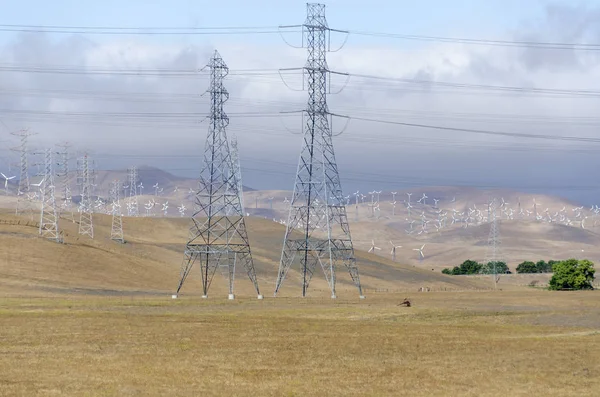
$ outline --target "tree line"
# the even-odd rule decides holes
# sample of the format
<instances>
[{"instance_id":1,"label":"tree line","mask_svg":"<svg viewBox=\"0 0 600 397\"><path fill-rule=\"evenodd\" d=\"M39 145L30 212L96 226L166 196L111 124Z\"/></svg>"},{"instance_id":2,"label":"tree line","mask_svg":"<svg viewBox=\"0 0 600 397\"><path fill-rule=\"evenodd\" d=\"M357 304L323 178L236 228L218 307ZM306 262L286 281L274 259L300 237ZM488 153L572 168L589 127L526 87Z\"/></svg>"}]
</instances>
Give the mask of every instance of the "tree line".
<instances>
[{"instance_id":1,"label":"tree line","mask_svg":"<svg viewBox=\"0 0 600 397\"><path fill-rule=\"evenodd\" d=\"M528 273L554 273L547 287L551 290L580 290L593 289L593 282L595 278L595 273L594 264L588 260L567 259L569 260L559 261L551 260L547 262L542 260L535 263L530 261L525 261L517 266L517 273L525 274ZM449 275L497 274L510 274L511 272L505 262L490 262L486 264L482 264L472 260L466 260L462 264L451 269L447 268L443 269L442 273Z\"/></svg>"},{"instance_id":2,"label":"tree line","mask_svg":"<svg viewBox=\"0 0 600 397\"><path fill-rule=\"evenodd\" d=\"M471 260L465 260L462 264L451 269L449 268L442 269L442 273L449 275L461 275L484 274L510 274L511 272L508 267L506 263L501 261L491 262L484 264Z\"/></svg>"}]
</instances>

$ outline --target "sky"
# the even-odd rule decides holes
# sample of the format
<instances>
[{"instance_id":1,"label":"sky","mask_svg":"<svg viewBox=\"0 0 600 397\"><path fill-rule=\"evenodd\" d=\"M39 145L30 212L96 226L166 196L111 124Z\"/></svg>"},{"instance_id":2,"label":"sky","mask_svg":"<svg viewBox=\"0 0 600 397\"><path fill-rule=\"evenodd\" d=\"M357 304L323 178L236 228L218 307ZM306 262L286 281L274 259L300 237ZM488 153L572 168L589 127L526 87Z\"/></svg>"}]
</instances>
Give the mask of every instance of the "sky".
<instances>
[{"instance_id":1,"label":"sky","mask_svg":"<svg viewBox=\"0 0 600 397\"><path fill-rule=\"evenodd\" d=\"M358 35L354 31L517 42L600 43L600 2L586 1L372 1L326 1L329 27L354 32L331 34L332 48L343 47L327 55L330 69L353 74L350 78L333 74L329 110L355 119L333 118L334 143L344 191L390 190L431 185L456 185L511 188L555 194L586 203L600 203L594 172L600 164L593 141L525 138L521 134L598 139L597 93L583 94L579 90L599 91L600 64L597 50L551 49L497 46ZM272 27L304 23L306 3L293 1L228 1L212 2L180 0L86 2L58 0L7 2L0 17L0 121L0 167L6 168L17 159L8 149L17 142L8 132L28 127L37 134L31 140L34 150L66 140L73 144L75 152L90 151L100 168L117 169L135 164L157 166L181 176L196 176L207 128L201 121L207 110L207 73L168 76L118 75L115 70L197 71L203 67L217 48L232 71L226 82L231 95L226 108L231 117L229 133L238 137L245 185L260 189L292 189L301 140L302 118L285 112L304 109L307 98L299 76L278 75L278 68L301 67L305 64L306 50L292 47L302 43L300 32L232 35L91 35L88 29L74 29L75 33L19 32L7 25L29 25L83 27L169 27L173 28L238 27ZM447 130L355 120L361 118L451 128ZM522 136L483 134L471 130L516 133ZM267 75L251 76L241 70L269 70ZM527 92L511 92L497 87L526 87ZM270 116L245 116L241 113L262 113ZM359 74L388 80L367 79ZM547 90L564 90L559 95Z\"/></svg>"}]
</instances>

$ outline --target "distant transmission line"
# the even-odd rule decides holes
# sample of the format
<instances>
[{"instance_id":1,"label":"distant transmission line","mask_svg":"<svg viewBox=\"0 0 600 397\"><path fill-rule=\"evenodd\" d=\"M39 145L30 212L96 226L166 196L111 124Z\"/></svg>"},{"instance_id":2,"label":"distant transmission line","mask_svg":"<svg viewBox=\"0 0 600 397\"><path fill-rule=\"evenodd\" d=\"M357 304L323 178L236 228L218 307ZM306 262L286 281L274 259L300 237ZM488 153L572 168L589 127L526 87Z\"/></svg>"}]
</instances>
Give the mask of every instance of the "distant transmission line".
<instances>
[{"instance_id":1,"label":"distant transmission line","mask_svg":"<svg viewBox=\"0 0 600 397\"><path fill-rule=\"evenodd\" d=\"M56 25L6 24L0 24L0 31L9 32L49 33L64 34L118 35L226 35L245 34L280 34L282 26L207 26L203 27L153 26L138 27L124 26L78 26ZM528 48L554 50L572 50L595 51L600 50L600 43L578 43L519 40L483 39L476 38L456 37L370 31L362 30L339 30L339 32L351 35L417 41L451 43L486 46L509 47Z\"/></svg>"},{"instance_id":2,"label":"distant transmission line","mask_svg":"<svg viewBox=\"0 0 600 397\"><path fill-rule=\"evenodd\" d=\"M416 35L408 34L388 33L365 31L355 31L351 30L347 33L354 35L369 36L385 38L392 38L406 40L454 43L491 46L530 48L558 50L578 50L595 51L600 50L600 44L594 43L575 43L553 42L525 41L483 39L463 38L438 36Z\"/></svg>"},{"instance_id":3,"label":"distant transmission line","mask_svg":"<svg viewBox=\"0 0 600 397\"><path fill-rule=\"evenodd\" d=\"M252 34L279 34L280 32L277 26L272 26L252 27L248 26L236 27L133 27L107 27L79 26L39 25L20 25L2 24L0 27L0 32L48 33L65 34L108 35L230 35L241 34L245 35Z\"/></svg>"}]
</instances>

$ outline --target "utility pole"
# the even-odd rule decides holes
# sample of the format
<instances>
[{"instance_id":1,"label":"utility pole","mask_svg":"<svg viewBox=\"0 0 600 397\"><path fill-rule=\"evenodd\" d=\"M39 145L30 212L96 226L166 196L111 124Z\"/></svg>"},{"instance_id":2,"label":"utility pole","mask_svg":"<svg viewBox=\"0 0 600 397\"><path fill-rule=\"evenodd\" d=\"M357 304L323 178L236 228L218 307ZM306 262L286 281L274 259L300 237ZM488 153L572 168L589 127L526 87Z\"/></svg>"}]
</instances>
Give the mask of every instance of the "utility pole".
<instances>
[{"instance_id":1,"label":"utility pole","mask_svg":"<svg viewBox=\"0 0 600 397\"><path fill-rule=\"evenodd\" d=\"M112 215L111 240L124 244L125 243L124 239L122 221L122 216L120 200L120 193L122 188L121 181L115 180L111 183L111 187Z\"/></svg>"},{"instance_id":2,"label":"utility pole","mask_svg":"<svg viewBox=\"0 0 600 397\"><path fill-rule=\"evenodd\" d=\"M44 153L44 170L43 179L41 185L41 203L42 201L40 216L39 234L46 238L62 244L62 237L59 231L58 224L58 219L57 208L55 198L55 192L54 177L52 153L51 149L46 149Z\"/></svg>"},{"instance_id":3,"label":"utility pole","mask_svg":"<svg viewBox=\"0 0 600 397\"><path fill-rule=\"evenodd\" d=\"M229 275L229 299L234 299L234 278L236 265L240 262L253 284L259 299L263 299L258 286L248 238L236 173L232 168L231 154L226 132L230 120L222 108L229 95L222 82L230 70L216 50L208 66L211 71L210 85L211 107L209 119L209 128L204 149L204 163L200 174L199 187L195 197L195 207L188 242L185 248L180 280L177 290L177 295L195 262L199 262L203 286L203 297L206 299L215 271L219 268Z\"/></svg>"},{"instance_id":4,"label":"utility pole","mask_svg":"<svg viewBox=\"0 0 600 397\"><path fill-rule=\"evenodd\" d=\"M327 100L328 90L328 79L332 72L328 69L326 54L329 50L329 38L331 30L328 26L325 15L325 4L308 3L307 8L307 18L304 24L295 28L302 28L308 53L308 59L303 71L307 79L308 99L304 129L303 146L300 154L296 177L275 289L276 296L293 263L299 258L302 277L302 297L306 296L307 290L317 264L321 265L330 289L332 298L336 298L336 266L343 264L349 272L352 279L359 292L360 298L364 298L361 285L349 227L344 199L334 152Z\"/></svg>"},{"instance_id":5,"label":"utility pole","mask_svg":"<svg viewBox=\"0 0 600 397\"><path fill-rule=\"evenodd\" d=\"M92 215L93 211L92 194L91 190L94 182L94 173L91 160L86 152L84 156L78 159L78 181L81 191L80 213L79 234L82 235L87 235L91 238L94 239L93 220Z\"/></svg>"},{"instance_id":6,"label":"utility pole","mask_svg":"<svg viewBox=\"0 0 600 397\"><path fill-rule=\"evenodd\" d=\"M20 130L20 131L11 133L11 134L20 138L20 143L18 147L11 149L14 151L19 153L20 157L20 176L17 194L18 198L17 200L16 215L18 215L22 212L27 210L24 203L28 201L28 195L30 191L29 166L28 161L29 150L28 147L28 137L35 134L27 130Z\"/></svg>"},{"instance_id":7,"label":"utility pole","mask_svg":"<svg viewBox=\"0 0 600 397\"><path fill-rule=\"evenodd\" d=\"M137 194L138 171L136 166L133 166L128 169L129 195L128 216L133 217L139 216L139 210Z\"/></svg>"}]
</instances>

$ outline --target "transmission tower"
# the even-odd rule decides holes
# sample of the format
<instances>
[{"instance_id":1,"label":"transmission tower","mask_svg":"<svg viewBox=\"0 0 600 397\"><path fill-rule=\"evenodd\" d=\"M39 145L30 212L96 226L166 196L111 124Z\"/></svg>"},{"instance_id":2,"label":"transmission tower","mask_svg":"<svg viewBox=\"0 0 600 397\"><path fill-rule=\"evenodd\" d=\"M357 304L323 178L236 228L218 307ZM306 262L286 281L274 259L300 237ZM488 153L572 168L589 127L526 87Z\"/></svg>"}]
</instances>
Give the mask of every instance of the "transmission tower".
<instances>
[{"instance_id":1,"label":"transmission tower","mask_svg":"<svg viewBox=\"0 0 600 397\"><path fill-rule=\"evenodd\" d=\"M58 219L57 208L55 198L55 192L54 177L52 153L51 149L46 149L44 153L44 170L43 179L41 185L41 201L42 203L40 217L39 233L44 237L60 243L62 240L58 227Z\"/></svg>"},{"instance_id":2,"label":"transmission tower","mask_svg":"<svg viewBox=\"0 0 600 397\"><path fill-rule=\"evenodd\" d=\"M233 300L233 285L236 264L241 263L254 286L259 299L263 299L259 289L252 258L238 187L237 175L232 168L231 156L226 131L229 120L223 109L229 95L223 84L223 80L228 73L228 68L216 50L208 66L211 70L211 84L208 91L211 96L211 109L209 119L210 124L204 151L204 162L199 181L199 188L195 196L196 208L192 217L193 224L190 230L189 240L186 246L177 293L179 292L195 262L199 262L203 285L203 297L206 297L215 272L219 268L228 274L229 284L229 298Z\"/></svg>"},{"instance_id":3,"label":"transmission tower","mask_svg":"<svg viewBox=\"0 0 600 397\"><path fill-rule=\"evenodd\" d=\"M121 182L117 180L114 180L111 185L112 214L111 240L124 244L124 239L122 221L122 216L120 200L120 194L122 187Z\"/></svg>"},{"instance_id":4,"label":"transmission tower","mask_svg":"<svg viewBox=\"0 0 600 397\"><path fill-rule=\"evenodd\" d=\"M17 194L18 198L17 200L16 215L27 209L24 204L29 200L27 196L30 192L29 166L28 161L28 137L34 134L28 130L20 130L20 131L11 133L11 134L20 138L20 143L18 147L12 149L20 154L20 176Z\"/></svg>"},{"instance_id":5,"label":"transmission tower","mask_svg":"<svg viewBox=\"0 0 600 397\"><path fill-rule=\"evenodd\" d=\"M61 201L61 207L64 211L70 207L71 199L71 190L69 170L69 153L70 143L64 143L56 145L58 149L56 153L58 157L56 176L60 179Z\"/></svg>"},{"instance_id":6,"label":"transmission tower","mask_svg":"<svg viewBox=\"0 0 600 397\"><path fill-rule=\"evenodd\" d=\"M300 156L284 241L275 292L277 294L292 264L299 258L303 282L302 296L306 296L307 289L318 263L322 268L331 291L332 298L336 298L336 267L341 264L345 266L358 290L360 297L364 298L360 282L347 216L346 209L334 153L327 101L329 71L326 59L328 48L330 30L327 24L324 5L308 3L307 8L308 16L303 26L308 53L308 61L303 70L307 80L309 98L304 129L304 141ZM300 239L297 233L302 233Z\"/></svg>"},{"instance_id":7,"label":"transmission tower","mask_svg":"<svg viewBox=\"0 0 600 397\"><path fill-rule=\"evenodd\" d=\"M494 200L491 205L492 217L490 225L490 230L488 240L487 252L482 269L482 273L491 274L493 278L494 287L495 289L498 281L497 265L501 260L501 245L496 210L497 210L496 201Z\"/></svg>"},{"instance_id":8,"label":"transmission tower","mask_svg":"<svg viewBox=\"0 0 600 397\"><path fill-rule=\"evenodd\" d=\"M232 165L231 168L235 178L237 182L237 191L239 196L242 213L245 213L245 207L243 197L243 190L241 170L241 166L239 158L238 146L237 137L234 136L231 140L231 161Z\"/></svg>"},{"instance_id":9,"label":"transmission tower","mask_svg":"<svg viewBox=\"0 0 600 397\"><path fill-rule=\"evenodd\" d=\"M135 217L139 215L139 208L137 196L137 192L138 172L137 167L133 166L128 169L129 193L129 203L127 207L128 212L128 216Z\"/></svg>"},{"instance_id":10,"label":"transmission tower","mask_svg":"<svg viewBox=\"0 0 600 397\"><path fill-rule=\"evenodd\" d=\"M92 213L93 213L92 192L91 192L94 181L94 173L91 159L89 157L86 152L84 156L78 159L78 183L81 193L80 212L79 235L87 235L93 239L94 235Z\"/></svg>"}]
</instances>

